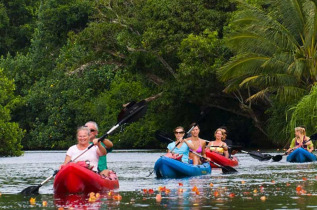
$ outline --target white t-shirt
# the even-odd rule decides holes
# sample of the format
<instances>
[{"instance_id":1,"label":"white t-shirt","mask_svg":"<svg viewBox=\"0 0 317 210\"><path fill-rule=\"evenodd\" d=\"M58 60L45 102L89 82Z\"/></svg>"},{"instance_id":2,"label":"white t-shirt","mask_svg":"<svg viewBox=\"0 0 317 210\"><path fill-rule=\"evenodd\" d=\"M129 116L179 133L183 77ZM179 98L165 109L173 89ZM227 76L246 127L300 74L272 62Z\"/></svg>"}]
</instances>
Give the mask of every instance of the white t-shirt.
<instances>
[{"instance_id":1,"label":"white t-shirt","mask_svg":"<svg viewBox=\"0 0 317 210\"><path fill-rule=\"evenodd\" d=\"M87 151L77 159L76 160L76 162L81 161L86 161L86 160L90 161L90 166L94 166L92 170L97 171L98 163L100 154L99 153L98 146L95 145ZM67 155L71 157L71 161L72 160L74 159L86 150L79 150L77 146L78 145L72 145L68 150L66 154Z\"/></svg>"}]
</instances>

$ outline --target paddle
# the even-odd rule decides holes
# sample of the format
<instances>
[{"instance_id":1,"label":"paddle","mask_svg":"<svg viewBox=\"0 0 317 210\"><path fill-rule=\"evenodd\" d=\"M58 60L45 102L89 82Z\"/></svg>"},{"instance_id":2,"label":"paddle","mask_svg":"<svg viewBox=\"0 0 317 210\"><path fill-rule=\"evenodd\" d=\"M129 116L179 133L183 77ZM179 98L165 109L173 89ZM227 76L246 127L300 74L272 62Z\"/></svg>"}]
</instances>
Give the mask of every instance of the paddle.
<instances>
[{"instance_id":1,"label":"paddle","mask_svg":"<svg viewBox=\"0 0 317 210\"><path fill-rule=\"evenodd\" d=\"M248 152L243 150L240 151L243 153L249 154L252 157L260 161L266 161L271 159L272 157L271 155L267 154L263 154L259 152L255 151Z\"/></svg>"},{"instance_id":2,"label":"paddle","mask_svg":"<svg viewBox=\"0 0 317 210\"><path fill-rule=\"evenodd\" d=\"M195 127L199 124L195 123L190 129L182 138L182 140L185 138L186 135L187 137L194 128ZM181 141L178 141L177 145L176 143L173 149L172 147L172 150L169 152L172 153L175 149L181 142Z\"/></svg>"},{"instance_id":3,"label":"paddle","mask_svg":"<svg viewBox=\"0 0 317 210\"><path fill-rule=\"evenodd\" d=\"M197 125L202 121L210 110L210 108L208 108L206 109L200 113L200 117L198 121L196 122L195 123L186 133L183 137L182 139L186 138ZM181 142L179 141L170 152L171 154L174 150Z\"/></svg>"},{"instance_id":4,"label":"paddle","mask_svg":"<svg viewBox=\"0 0 317 210\"><path fill-rule=\"evenodd\" d=\"M195 123L190 129L183 137L184 140L185 136L188 136L188 133L189 135L191 131L202 121L209 112L211 109L212 108L208 107L206 108L200 113L200 117L196 123L195 121ZM178 145L179 145L180 141L179 141L170 152L171 154L175 149ZM152 175L154 171L154 169L146 176L147 177L148 177Z\"/></svg>"},{"instance_id":5,"label":"paddle","mask_svg":"<svg viewBox=\"0 0 317 210\"><path fill-rule=\"evenodd\" d=\"M272 158L273 161L276 162L280 161L283 157L284 156L288 154L286 153L285 153L273 156L268 154L263 154L259 152L250 152L242 151L241 149L241 153L242 152L249 154L254 158L259 160L262 161L270 160ZM314 134L310 136L310 140L312 140L313 141L317 139L317 133Z\"/></svg>"},{"instance_id":6,"label":"paddle","mask_svg":"<svg viewBox=\"0 0 317 210\"><path fill-rule=\"evenodd\" d=\"M190 152L202 158L207 161L212 163L217 166L221 168L223 173L226 174L237 173L238 171L233 168L229 166L223 166L219 164L214 162L214 161L209 160L206 158L195 152L191 151ZM166 142L166 141L169 142L173 142L173 140L168 137L167 137L165 133L161 131L156 131L155 134L155 136L158 140Z\"/></svg>"},{"instance_id":7,"label":"paddle","mask_svg":"<svg viewBox=\"0 0 317 210\"><path fill-rule=\"evenodd\" d=\"M227 148L230 149L235 150L239 150L240 151L241 150L243 146L239 145L234 145L228 146L227 144ZM210 142L211 142L213 141L204 140L209 143ZM223 149L223 146L212 146L215 147L222 147Z\"/></svg>"},{"instance_id":8,"label":"paddle","mask_svg":"<svg viewBox=\"0 0 317 210\"><path fill-rule=\"evenodd\" d=\"M120 125L133 122L144 116L146 111L147 105L145 100L143 100L137 103L133 102L134 103L130 106L126 106L120 113L118 117L118 121L116 125L111 128L108 132L98 139L98 141L102 141L109 135L117 129ZM36 186L30 186L21 191L20 193L24 195L34 194L38 194L39 188L42 186L55 176L58 172L58 170L55 170L53 174L38 185ZM70 162L73 162L85 153L91 148L95 145L91 144L88 148L79 155L73 160Z\"/></svg>"}]
</instances>

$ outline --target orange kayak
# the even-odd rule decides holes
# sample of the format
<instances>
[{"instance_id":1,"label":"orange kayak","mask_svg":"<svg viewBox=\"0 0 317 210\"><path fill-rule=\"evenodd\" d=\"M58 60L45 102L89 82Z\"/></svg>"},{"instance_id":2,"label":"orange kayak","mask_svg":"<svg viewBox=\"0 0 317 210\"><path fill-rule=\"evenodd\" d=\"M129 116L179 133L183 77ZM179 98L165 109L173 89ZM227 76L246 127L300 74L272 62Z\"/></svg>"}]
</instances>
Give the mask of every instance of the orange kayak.
<instances>
[{"instance_id":1,"label":"orange kayak","mask_svg":"<svg viewBox=\"0 0 317 210\"><path fill-rule=\"evenodd\" d=\"M71 193L79 193L100 192L119 188L119 182L115 173L113 172L110 173L109 177L103 177L93 171L86 168L76 163L69 163L62 168L57 174L55 178L53 187L54 189L54 193L58 194Z\"/></svg>"},{"instance_id":2,"label":"orange kayak","mask_svg":"<svg viewBox=\"0 0 317 210\"><path fill-rule=\"evenodd\" d=\"M208 149L206 149L206 156L211 159L211 161L215 162L223 166L227 166L234 167L238 165L238 159L236 157L228 158L227 158L222 155L215 152L213 152ZM210 162L211 167L213 168L217 168L219 167L215 165Z\"/></svg>"}]
</instances>

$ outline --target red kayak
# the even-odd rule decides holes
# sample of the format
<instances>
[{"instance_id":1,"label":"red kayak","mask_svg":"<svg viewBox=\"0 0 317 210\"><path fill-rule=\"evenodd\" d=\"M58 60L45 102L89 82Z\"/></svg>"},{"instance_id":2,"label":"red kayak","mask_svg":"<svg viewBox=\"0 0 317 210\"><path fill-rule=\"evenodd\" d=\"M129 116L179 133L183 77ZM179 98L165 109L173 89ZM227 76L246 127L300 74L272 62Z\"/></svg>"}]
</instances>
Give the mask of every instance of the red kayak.
<instances>
[{"instance_id":1,"label":"red kayak","mask_svg":"<svg viewBox=\"0 0 317 210\"><path fill-rule=\"evenodd\" d=\"M222 155L215 152L213 152L208 149L206 149L206 156L211 159L211 161L215 162L223 166L227 166L234 167L238 165L238 159L236 157L228 158L227 158ZM213 168L217 168L219 167L215 165L210 162L211 167Z\"/></svg>"},{"instance_id":2,"label":"red kayak","mask_svg":"<svg viewBox=\"0 0 317 210\"><path fill-rule=\"evenodd\" d=\"M86 168L77 163L69 163L63 167L57 174L55 178L53 187L56 194L73 193L79 193L100 192L119 188L119 183L116 174L113 172L110 173L109 177L103 177L93 171Z\"/></svg>"}]
</instances>

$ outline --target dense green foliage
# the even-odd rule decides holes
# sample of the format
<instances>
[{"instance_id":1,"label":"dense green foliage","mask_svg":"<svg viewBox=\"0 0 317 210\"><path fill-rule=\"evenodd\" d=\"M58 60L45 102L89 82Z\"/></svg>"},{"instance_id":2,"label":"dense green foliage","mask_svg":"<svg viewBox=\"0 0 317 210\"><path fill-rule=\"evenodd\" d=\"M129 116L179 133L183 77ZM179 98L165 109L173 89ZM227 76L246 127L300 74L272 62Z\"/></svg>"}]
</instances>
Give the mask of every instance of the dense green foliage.
<instances>
[{"instance_id":1,"label":"dense green foliage","mask_svg":"<svg viewBox=\"0 0 317 210\"><path fill-rule=\"evenodd\" d=\"M23 136L23 131L20 129L18 124L14 122L10 122L11 119L10 115L13 108L17 106L21 103L21 99L14 96L14 91L15 87L14 82L6 77L3 72L3 69L0 68L0 144L1 142L0 154L3 156L14 156L22 154L21 150L22 146L21 144L21 140Z\"/></svg>"},{"instance_id":2,"label":"dense green foliage","mask_svg":"<svg viewBox=\"0 0 317 210\"><path fill-rule=\"evenodd\" d=\"M75 129L89 120L95 120L101 128L100 133L104 133L116 123L117 115L124 104L132 100L139 100L154 96L158 96L154 101L150 102L148 111L145 117L139 121L123 128L115 135L111 137L117 148L157 148L166 146L154 139L153 133L158 129L170 131L177 125L188 125L199 117L199 113L207 107L213 108L205 121L201 125L203 138L212 139L213 130L222 125L227 125L231 131L228 137L252 146L260 145L265 140L285 142L294 123L309 123L297 117L312 96L304 96L315 91L310 91L316 81L315 62L311 58L315 59L315 25L311 6L316 6L314 1L279 0L270 2L259 0L234 1L226 0L203 0L199 1L185 0L101 0L97 1L83 0L12 0L0 2L0 67L10 82L14 81L16 87L13 98L19 99L19 106L11 106L5 122L15 126L17 145L22 137L18 125L26 131L22 143L25 149L64 149L75 143ZM315 110L309 103L305 109ZM316 129L311 123L309 129Z\"/></svg>"}]
</instances>

